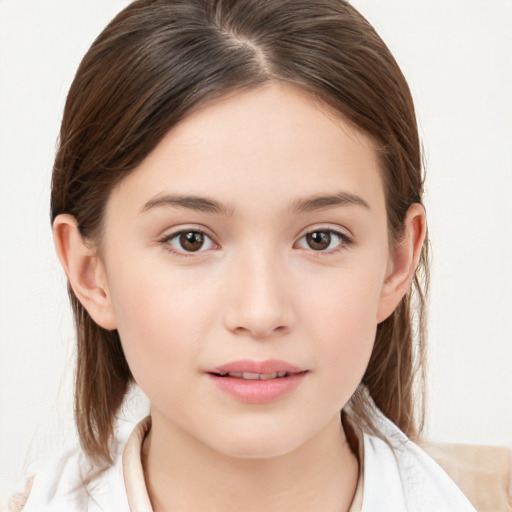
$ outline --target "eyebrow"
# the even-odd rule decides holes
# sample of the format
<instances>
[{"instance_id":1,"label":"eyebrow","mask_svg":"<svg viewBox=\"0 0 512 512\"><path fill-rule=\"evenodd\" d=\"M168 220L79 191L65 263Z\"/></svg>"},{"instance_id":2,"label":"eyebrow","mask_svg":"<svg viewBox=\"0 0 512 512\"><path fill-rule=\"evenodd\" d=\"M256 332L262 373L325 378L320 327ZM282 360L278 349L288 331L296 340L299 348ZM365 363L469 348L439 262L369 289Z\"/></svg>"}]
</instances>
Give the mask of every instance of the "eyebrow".
<instances>
[{"instance_id":1,"label":"eyebrow","mask_svg":"<svg viewBox=\"0 0 512 512\"><path fill-rule=\"evenodd\" d=\"M369 210L371 208L364 199L354 194L346 192L339 192L334 194L320 195L316 195L297 200L292 203L290 210L293 213L299 213L313 211L321 209L342 206L355 205L360 206Z\"/></svg>"},{"instance_id":2,"label":"eyebrow","mask_svg":"<svg viewBox=\"0 0 512 512\"><path fill-rule=\"evenodd\" d=\"M221 214L229 216L233 214L234 209L225 205L218 201L209 197L190 195L181 195L159 194L151 199L142 207L141 212L142 213L158 207L167 207L171 206L184 208L209 213ZM288 210L292 213L300 213L341 206L356 205L369 209L370 208L367 202L359 196L346 192L339 192L335 194L323 194L311 196L293 201Z\"/></svg>"},{"instance_id":3,"label":"eyebrow","mask_svg":"<svg viewBox=\"0 0 512 512\"><path fill-rule=\"evenodd\" d=\"M179 195L159 194L145 203L145 204L141 210L141 214L156 207L163 207L174 206L199 211L203 212L230 215L234 212L232 209L211 198L201 196L187 195Z\"/></svg>"}]
</instances>

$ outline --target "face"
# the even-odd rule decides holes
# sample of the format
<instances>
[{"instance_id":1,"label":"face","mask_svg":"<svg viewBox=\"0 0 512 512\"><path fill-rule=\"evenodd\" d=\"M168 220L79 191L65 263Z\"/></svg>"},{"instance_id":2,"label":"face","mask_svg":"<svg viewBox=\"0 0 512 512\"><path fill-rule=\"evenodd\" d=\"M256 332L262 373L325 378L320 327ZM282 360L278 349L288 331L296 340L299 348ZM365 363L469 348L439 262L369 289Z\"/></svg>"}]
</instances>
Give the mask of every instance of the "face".
<instances>
[{"instance_id":1,"label":"face","mask_svg":"<svg viewBox=\"0 0 512 512\"><path fill-rule=\"evenodd\" d=\"M272 84L220 100L191 115L168 133L143 163L114 190L107 204L101 253L113 318L134 378L151 401L153 417L205 445L226 454L241 457L267 457L286 453L305 443L334 422L339 423L339 412L358 386L368 363L379 319L382 290L390 266L384 193L376 155L370 140L292 85Z\"/></svg>"}]
</instances>

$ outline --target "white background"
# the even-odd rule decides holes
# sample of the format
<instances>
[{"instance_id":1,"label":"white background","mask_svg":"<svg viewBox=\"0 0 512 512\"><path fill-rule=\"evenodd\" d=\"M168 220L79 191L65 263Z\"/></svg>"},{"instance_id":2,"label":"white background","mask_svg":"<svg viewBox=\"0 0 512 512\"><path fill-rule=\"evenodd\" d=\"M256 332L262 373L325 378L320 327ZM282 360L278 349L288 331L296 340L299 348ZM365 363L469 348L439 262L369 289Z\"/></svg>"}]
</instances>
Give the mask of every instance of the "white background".
<instances>
[{"instance_id":1,"label":"white background","mask_svg":"<svg viewBox=\"0 0 512 512\"><path fill-rule=\"evenodd\" d=\"M512 0L353 0L353 4L373 23L393 52L408 79L415 98L427 162L427 207L434 258L430 318L430 358L428 438L440 441L512 446ZM74 439L71 407L73 332L64 279L53 252L48 212L51 169L64 98L80 59L101 29L128 1L118 0L0 0L0 501L18 485L21 477L55 448ZM132 416L142 415L139 404Z\"/></svg>"}]
</instances>

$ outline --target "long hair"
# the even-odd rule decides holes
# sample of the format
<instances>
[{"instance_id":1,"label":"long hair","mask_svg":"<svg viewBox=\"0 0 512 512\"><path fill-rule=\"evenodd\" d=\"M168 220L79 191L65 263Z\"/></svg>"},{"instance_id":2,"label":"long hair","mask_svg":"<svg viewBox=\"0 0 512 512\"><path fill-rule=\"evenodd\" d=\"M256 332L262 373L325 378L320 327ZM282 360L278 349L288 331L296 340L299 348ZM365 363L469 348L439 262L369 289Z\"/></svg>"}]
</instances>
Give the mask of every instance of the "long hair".
<instances>
[{"instance_id":1,"label":"long hair","mask_svg":"<svg viewBox=\"0 0 512 512\"><path fill-rule=\"evenodd\" d=\"M67 97L53 172L51 203L51 219L64 212L73 215L86 242L100 244L104 211L111 190L144 160L169 130L191 113L216 98L238 90L246 90L274 80L295 84L313 95L372 138L377 146L384 186L391 244L399 241L409 205L422 201L423 181L421 153L413 103L406 80L386 45L367 21L344 0L137 0L117 15L94 42L81 62ZM424 334L425 289L429 279L426 243L411 288L394 313L378 326L373 352L361 385L348 404L356 421L372 430L372 401L409 436L416 436L422 417L421 394L425 359ZM92 461L111 460L110 447L116 416L133 379L117 333L97 326L69 287L77 334L77 359L75 401L75 418L82 447Z\"/></svg>"}]
</instances>

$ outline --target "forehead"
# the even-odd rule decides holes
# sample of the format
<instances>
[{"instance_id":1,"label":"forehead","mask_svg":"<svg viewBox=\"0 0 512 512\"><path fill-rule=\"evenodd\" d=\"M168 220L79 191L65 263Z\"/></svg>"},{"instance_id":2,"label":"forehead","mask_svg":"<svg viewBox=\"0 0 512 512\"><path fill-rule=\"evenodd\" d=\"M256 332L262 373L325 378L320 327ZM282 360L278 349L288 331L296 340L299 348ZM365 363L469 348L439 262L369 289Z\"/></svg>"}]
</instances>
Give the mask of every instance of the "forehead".
<instances>
[{"instance_id":1,"label":"forehead","mask_svg":"<svg viewBox=\"0 0 512 512\"><path fill-rule=\"evenodd\" d=\"M182 121L170 131L134 172L122 181L113 193L113 199L124 194L131 204L141 204L160 192L187 193L214 196L222 202L247 204L252 199L262 202L291 202L301 196L339 191L365 196L368 203L382 201L383 191L377 156L372 140L302 89L289 84L273 82L259 88L228 95L205 106Z\"/></svg>"},{"instance_id":2,"label":"forehead","mask_svg":"<svg viewBox=\"0 0 512 512\"><path fill-rule=\"evenodd\" d=\"M184 119L169 132L165 140L176 145L181 145L182 150L191 149L195 154L203 153L210 149L216 152L222 150L227 158L239 148L245 150L253 146L255 152L263 147L270 152L276 148L283 157L289 157L291 153L297 154L299 144L304 143L304 150L316 149L316 159L322 152L331 154L337 145L342 150L347 149L343 145L344 140L375 156L375 147L370 137L354 126L332 108L307 91L290 83L273 81L254 89L229 94L207 104ZM247 157L253 157L252 153L245 151ZM201 141L202 147L196 146Z\"/></svg>"}]
</instances>

